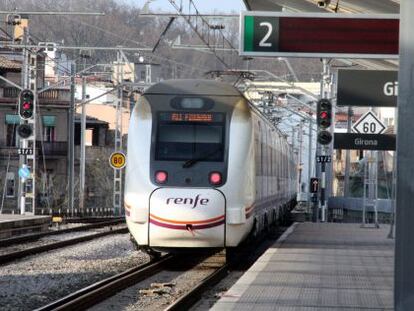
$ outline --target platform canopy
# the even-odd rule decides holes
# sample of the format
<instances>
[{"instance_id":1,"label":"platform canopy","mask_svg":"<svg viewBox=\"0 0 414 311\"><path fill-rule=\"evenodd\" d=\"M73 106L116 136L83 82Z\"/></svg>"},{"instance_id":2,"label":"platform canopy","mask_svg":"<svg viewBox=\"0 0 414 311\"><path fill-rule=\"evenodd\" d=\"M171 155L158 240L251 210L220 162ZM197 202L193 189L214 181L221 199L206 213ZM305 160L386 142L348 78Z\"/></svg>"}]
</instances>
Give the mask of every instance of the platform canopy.
<instances>
[{"instance_id":1,"label":"platform canopy","mask_svg":"<svg viewBox=\"0 0 414 311\"><path fill-rule=\"evenodd\" d=\"M337 13L386 13L399 14L400 0L338 0L324 1L325 3L329 3L325 8L321 8L318 4L318 2L324 2L317 0L244 0L246 6L248 10L263 11L279 11L283 8L288 11L307 12L334 12L338 3Z\"/></svg>"},{"instance_id":2,"label":"platform canopy","mask_svg":"<svg viewBox=\"0 0 414 311\"><path fill-rule=\"evenodd\" d=\"M385 14L399 14L400 6L400 0L324 0L243 0L246 6L247 10L256 11L276 11L299 12L331 13L335 12L340 13L348 13ZM383 69L388 70L398 70L398 60L372 60L362 59L360 60L352 60L352 62L364 67L371 69L379 70ZM320 2L324 2L327 4L325 8L321 8L318 4Z\"/></svg>"}]
</instances>

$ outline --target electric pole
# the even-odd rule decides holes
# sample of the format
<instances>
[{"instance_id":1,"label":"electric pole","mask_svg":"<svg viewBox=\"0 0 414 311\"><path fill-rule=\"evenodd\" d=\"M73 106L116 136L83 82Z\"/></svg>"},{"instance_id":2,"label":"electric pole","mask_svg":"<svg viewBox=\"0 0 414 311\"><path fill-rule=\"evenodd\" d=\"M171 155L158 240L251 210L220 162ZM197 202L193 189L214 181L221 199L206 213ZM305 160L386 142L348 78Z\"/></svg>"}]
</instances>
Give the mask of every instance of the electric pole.
<instances>
[{"instance_id":1,"label":"electric pole","mask_svg":"<svg viewBox=\"0 0 414 311\"><path fill-rule=\"evenodd\" d=\"M71 87L70 85L71 96L70 105L68 115L68 130L69 134L68 145L68 175L69 179L68 184L68 210L73 218L74 214L74 122L75 100L75 87L76 89L75 81L76 67L73 62L71 65Z\"/></svg>"},{"instance_id":2,"label":"electric pole","mask_svg":"<svg viewBox=\"0 0 414 311\"><path fill-rule=\"evenodd\" d=\"M19 96L19 114L21 119L18 131L19 135L19 177L18 204L21 214L35 214L36 200L36 193L35 189L36 185L36 122L37 116L36 112L37 108L37 89L36 85L37 75L37 54L31 50L23 49L23 59L21 77L22 85L23 89ZM28 27L25 27L23 35L23 42L27 43L29 39ZM22 128L29 129L30 135L22 135Z\"/></svg>"},{"instance_id":3,"label":"electric pole","mask_svg":"<svg viewBox=\"0 0 414 311\"><path fill-rule=\"evenodd\" d=\"M81 134L80 157L80 180L79 203L79 212L81 215L85 213L84 205L85 183L85 164L86 158L85 154L86 150L85 149L86 127L86 106L85 102L86 98L86 78L83 74L82 79L82 97L81 130Z\"/></svg>"},{"instance_id":4,"label":"electric pole","mask_svg":"<svg viewBox=\"0 0 414 311\"><path fill-rule=\"evenodd\" d=\"M123 72L124 64L122 61L122 55L120 51L117 52L116 77L117 90L116 109L115 132L115 141L114 150L115 152L122 151L122 106L123 96L122 92ZM114 215L121 215L122 198L122 170L114 168L114 190L113 197Z\"/></svg>"}]
</instances>

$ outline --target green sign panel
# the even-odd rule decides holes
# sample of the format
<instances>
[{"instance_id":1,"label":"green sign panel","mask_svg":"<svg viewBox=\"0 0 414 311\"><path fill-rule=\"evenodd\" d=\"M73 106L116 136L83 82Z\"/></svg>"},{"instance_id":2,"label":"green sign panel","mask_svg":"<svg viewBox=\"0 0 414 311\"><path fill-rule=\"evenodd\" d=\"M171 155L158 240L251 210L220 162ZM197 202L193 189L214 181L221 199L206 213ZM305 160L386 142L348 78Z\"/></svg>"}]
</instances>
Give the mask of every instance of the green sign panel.
<instances>
[{"instance_id":1,"label":"green sign panel","mask_svg":"<svg viewBox=\"0 0 414 311\"><path fill-rule=\"evenodd\" d=\"M278 52L278 17L251 16L244 16L244 51L247 52L261 51L266 52Z\"/></svg>"}]
</instances>

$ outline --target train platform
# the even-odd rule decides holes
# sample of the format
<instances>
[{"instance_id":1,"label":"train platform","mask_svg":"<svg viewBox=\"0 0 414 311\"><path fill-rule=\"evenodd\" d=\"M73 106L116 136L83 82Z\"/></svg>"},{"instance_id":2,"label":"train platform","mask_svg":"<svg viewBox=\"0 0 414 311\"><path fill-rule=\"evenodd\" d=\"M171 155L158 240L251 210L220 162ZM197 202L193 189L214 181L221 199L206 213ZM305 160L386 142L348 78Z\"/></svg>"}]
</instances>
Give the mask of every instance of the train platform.
<instances>
[{"instance_id":1,"label":"train platform","mask_svg":"<svg viewBox=\"0 0 414 311\"><path fill-rule=\"evenodd\" d=\"M314 310L393 310L394 240L387 238L390 226L383 226L379 229L371 228L361 228L359 224L319 223L294 223L281 237L278 241L261 256L258 260L220 299L211 310L276 310L280 311L289 310L305 311Z\"/></svg>"},{"instance_id":2,"label":"train platform","mask_svg":"<svg viewBox=\"0 0 414 311\"><path fill-rule=\"evenodd\" d=\"M51 216L22 215L10 214L0 214L0 239L5 239L16 236L37 232L42 232L47 231L51 220Z\"/></svg>"}]
</instances>

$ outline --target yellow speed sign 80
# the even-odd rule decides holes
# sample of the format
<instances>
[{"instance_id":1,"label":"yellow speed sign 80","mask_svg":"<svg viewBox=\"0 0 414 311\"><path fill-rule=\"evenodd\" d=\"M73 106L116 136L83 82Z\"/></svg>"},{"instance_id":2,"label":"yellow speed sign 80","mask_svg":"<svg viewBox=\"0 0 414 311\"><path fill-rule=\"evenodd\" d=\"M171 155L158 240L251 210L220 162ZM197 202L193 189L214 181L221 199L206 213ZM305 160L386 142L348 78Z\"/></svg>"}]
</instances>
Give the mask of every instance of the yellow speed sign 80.
<instances>
[{"instance_id":1,"label":"yellow speed sign 80","mask_svg":"<svg viewBox=\"0 0 414 311\"><path fill-rule=\"evenodd\" d=\"M117 169L122 169L126 164L126 158L124 153L119 151L117 152L112 153L109 159L110 164L112 168Z\"/></svg>"}]
</instances>

